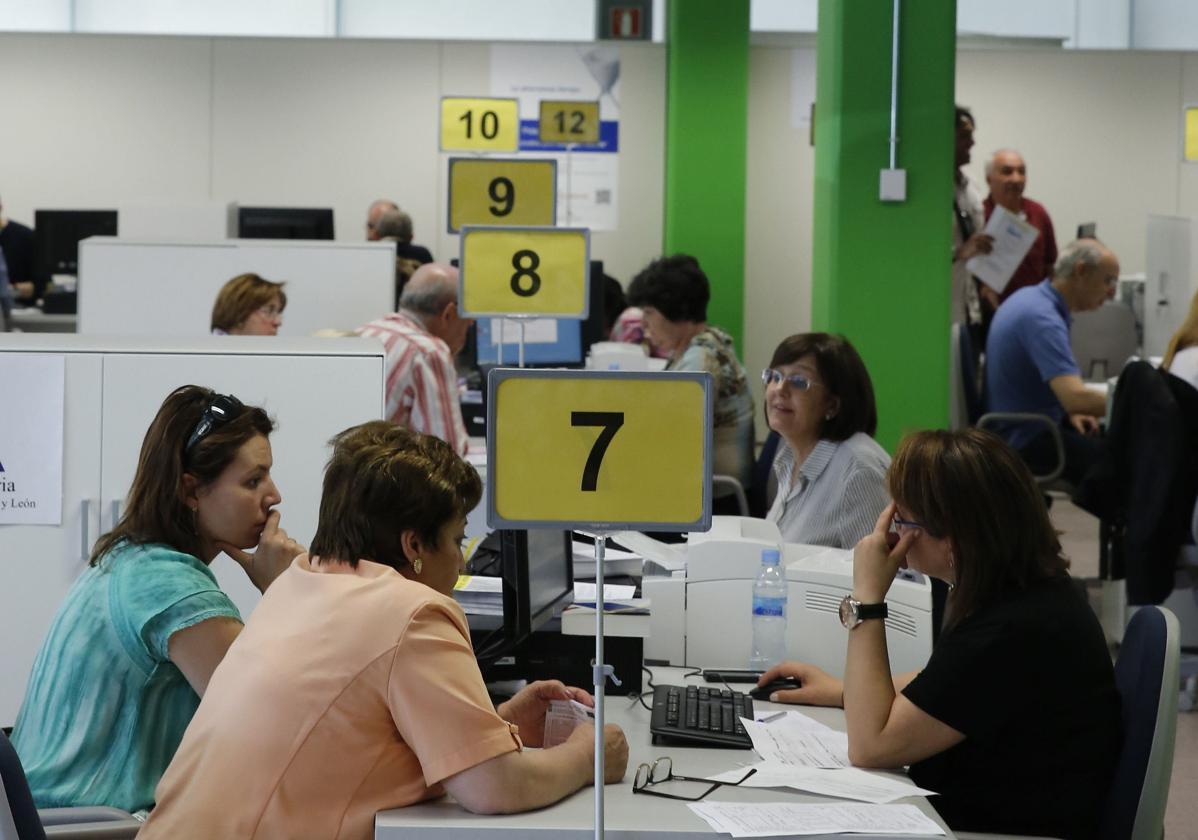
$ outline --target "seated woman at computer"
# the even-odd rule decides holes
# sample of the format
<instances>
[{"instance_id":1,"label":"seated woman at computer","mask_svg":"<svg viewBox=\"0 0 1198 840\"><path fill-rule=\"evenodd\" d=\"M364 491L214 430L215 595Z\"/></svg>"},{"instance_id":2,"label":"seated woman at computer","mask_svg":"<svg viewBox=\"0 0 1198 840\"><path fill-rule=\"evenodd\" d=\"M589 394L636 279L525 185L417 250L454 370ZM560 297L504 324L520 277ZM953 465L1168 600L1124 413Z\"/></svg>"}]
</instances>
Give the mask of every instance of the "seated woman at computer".
<instances>
[{"instance_id":1,"label":"seated woman at computer","mask_svg":"<svg viewBox=\"0 0 1198 840\"><path fill-rule=\"evenodd\" d=\"M783 437L773 467L777 478L778 492L766 518L777 523L785 541L848 549L872 530L878 515L889 502L885 473L891 458L873 438L878 421L871 379L857 351L844 337L822 333L791 335L779 344L763 377L765 388L765 412L769 427Z\"/></svg>"},{"instance_id":2,"label":"seated woman at computer","mask_svg":"<svg viewBox=\"0 0 1198 840\"><path fill-rule=\"evenodd\" d=\"M479 475L443 441L379 420L340 433L325 473L318 528L310 555L299 557L262 599L210 684L201 705L157 791L157 805L139 837L311 837L370 838L376 811L415 803L449 792L463 807L476 812L520 812L553 803L592 781L594 728L583 724L560 746L525 752L520 745L540 746L548 700L570 698L592 705L589 693L554 682L535 682L497 708L491 704L473 652L464 614L450 595L464 564L460 547L467 514L482 494ZM623 779L628 746L618 726L606 728L606 782Z\"/></svg>"},{"instance_id":3,"label":"seated woman at computer","mask_svg":"<svg viewBox=\"0 0 1198 840\"><path fill-rule=\"evenodd\" d=\"M654 260L631 281L627 295L628 305L641 308L647 337L656 352L668 355L667 371L707 371L713 376L713 473L733 477L748 488L752 459L753 437L753 406L746 373L736 356L732 338L726 332L707 323L707 307L710 297L709 281L696 259L686 255L675 255Z\"/></svg>"},{"instance_id":4,"label":"seated woman at computer","mask_svg":"<svg viewBox=\"0 0 1198 840\"><path fill-rule=\"evenodd\" d=\"M254 273L245 273L230 279L221 289L214 304L211 319L211 331L213 335L239 335L272 336L277 335L286 305L286 296L282 289L284 283L267 280Z\"/></svg>"},{"instance_id":5,"label":"seated woman at computer","mask_svg":"<svg viewBox=\"0 0 1198 840\"><path fill-rule=\"evenodd\" d=\"M1177 331L1171 338L1162 361L1161 368L1182 379L1198 390L1198 293L1192 300L1186 317Z\"/></svg>"},{"instance_id":6,"label":"seated woman at computer","mask_svg":"<svg viewBox=\"0 0 1198 840\"><path fill-rule=\"evenodd\" d=\"M135 812L153 805L154 789L180 741L213 672L242 626L238 610L219 586L208 565L222 550L242 565L254 585L264 591L302 548L279 527L279 493L271 477L270 419L261 409L198 386L184 386L169 394L146 433L124 513L115 527L96 542L89 565L75 582L54 619L34 665L13 737L38 807L109 805ZM258 546L251 556L242 550Z\"/></svg>"},{"instance_id":7,"label":"seated woman at computer","mask_svg":"<svg viewBox=\"0 0 1198 840\"><path fill-rule=\"evenodd\" d=\"M898 447L888 479L894 501L854 551L853 593L841 604L841 619L849 629L844 682L808 665L785 661L764 674L763 683L781 676L798 677L803 686L777 695L778 701L845 706L850 761L859 766L898 768L908 764L913 781L940 794L930 800L952 829L1068 837L1094 837L1122 740L1120 710L1111 661L1099 623L1082 594L1073 586L1042 496L1018 455L994 435L973 429L958 432L926 431L908 436ZM886 594L898 569L905 565L950 584L944 629L923 671L891 676L884 625Z\"/></svg>"}]
</instances>

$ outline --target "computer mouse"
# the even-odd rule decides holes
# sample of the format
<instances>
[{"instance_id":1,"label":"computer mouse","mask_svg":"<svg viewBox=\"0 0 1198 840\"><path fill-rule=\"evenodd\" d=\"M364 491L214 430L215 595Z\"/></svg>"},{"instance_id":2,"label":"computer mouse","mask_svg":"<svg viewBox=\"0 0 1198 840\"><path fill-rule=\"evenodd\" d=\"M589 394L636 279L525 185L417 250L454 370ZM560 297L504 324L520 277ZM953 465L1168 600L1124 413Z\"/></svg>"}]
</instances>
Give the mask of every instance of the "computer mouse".
<instances>
[{"instance_id":1,"label":"computer mouse","mask_svg":"<svg viewBox=\"0 0 1198 840\"><path fill-rule=\"evenodd\" d=\"M768 701L773 692L796 689L802 686L798 678L792 677L787 677L774 680L763 686L757 687L748 692L749 696L756 700Z\"/></svg>"}]
</instances>

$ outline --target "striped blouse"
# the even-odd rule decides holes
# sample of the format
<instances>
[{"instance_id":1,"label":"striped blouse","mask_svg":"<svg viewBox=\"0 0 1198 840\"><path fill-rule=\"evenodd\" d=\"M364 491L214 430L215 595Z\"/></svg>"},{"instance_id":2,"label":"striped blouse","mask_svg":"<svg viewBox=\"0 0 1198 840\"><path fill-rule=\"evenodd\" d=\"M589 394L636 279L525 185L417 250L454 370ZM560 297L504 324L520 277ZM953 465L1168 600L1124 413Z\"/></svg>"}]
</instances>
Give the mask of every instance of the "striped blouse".
<instances>
[{"instance_id":1,"label":"striped blouse","mask_svg":"<svg viewBox=\"0 0 1198 840\"><path fill-rule=\"evenodd\" d=\"M782 441L773 466L778 480L778 494L766 518L778 524L784 541L849 549L873 529L880 514L890 501L885 476L891 458L873 438L863 433L858 433L844 441L820 440L796 472L794 452Z\"/></svg>"},{"instance_id":2,"label":"striped blouse","mask_svg":"<svg viewBox=\"0 0 1198 840\"><path fill-rule=\"evenodd\" d=\"M407 312L400 311L374 321L358 329L358 335L380 338L385 346L385 416L390 421L415 431L441 438L450 444L459 455L467 451L467 433L461 413L457 387L457 376L452 354L444 341L428 332L426 328Z\"/></svg>"}]
</instances>

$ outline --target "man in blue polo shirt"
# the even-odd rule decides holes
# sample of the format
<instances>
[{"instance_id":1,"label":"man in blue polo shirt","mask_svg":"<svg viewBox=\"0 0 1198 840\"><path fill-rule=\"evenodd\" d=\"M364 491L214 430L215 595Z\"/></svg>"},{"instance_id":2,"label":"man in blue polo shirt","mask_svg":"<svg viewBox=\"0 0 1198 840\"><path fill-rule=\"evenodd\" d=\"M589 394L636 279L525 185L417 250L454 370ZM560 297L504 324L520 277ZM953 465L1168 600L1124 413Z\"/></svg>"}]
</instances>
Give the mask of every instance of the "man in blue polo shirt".
<instances>
[{"instance_id":1,"label":"man in blue polo shirt","mask_svg":"<svg viewBox=\"0 0 1198 840\"><path fill-rule=\"evenodd\" d=\"M1097 420L1105 413L1105 396L1084 385L1070 346L1069 332L1073 313L1096 309L1115 292L1120 267L1115 254L1096 239L1079 239L1069 244L1056 261L1052 277L1016 292L997 310L986 344L986 410L998 412L1028 412L1047 415L1060 425L1065 451L1064 479L1077 484L1101 451ZM1050 472L1057 458L1051 432L1034 423L1010 424L1003 435L1036 473Z\"/></svg>"}]
</instances>

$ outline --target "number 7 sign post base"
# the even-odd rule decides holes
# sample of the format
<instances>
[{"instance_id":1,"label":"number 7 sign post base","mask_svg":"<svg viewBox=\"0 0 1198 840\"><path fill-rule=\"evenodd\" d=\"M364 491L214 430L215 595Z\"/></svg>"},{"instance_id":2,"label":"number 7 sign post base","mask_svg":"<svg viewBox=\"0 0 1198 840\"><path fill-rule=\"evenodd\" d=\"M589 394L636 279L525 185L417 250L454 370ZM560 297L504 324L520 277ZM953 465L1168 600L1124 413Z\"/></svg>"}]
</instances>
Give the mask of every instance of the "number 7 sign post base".
<instances>
[{"instance_id":1,"label":"number 7 sign post base","mask_svg":"<svg viewBox=\"0 0 1198 840\"><path fill-rule=\"evenodd\" d=\"M532 528L577 529L596 533L596 629L593 677L596 711L595 754L595 837L603 837L604 761L604 702L606 678L615 674L604 662L604 562L607 534L615 530L702 531L710 529L712 464L712 379L709 373L494 369L488 376L488 448L487 517L490 528Z\"/></svg>"}]
</instances>

